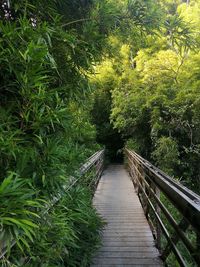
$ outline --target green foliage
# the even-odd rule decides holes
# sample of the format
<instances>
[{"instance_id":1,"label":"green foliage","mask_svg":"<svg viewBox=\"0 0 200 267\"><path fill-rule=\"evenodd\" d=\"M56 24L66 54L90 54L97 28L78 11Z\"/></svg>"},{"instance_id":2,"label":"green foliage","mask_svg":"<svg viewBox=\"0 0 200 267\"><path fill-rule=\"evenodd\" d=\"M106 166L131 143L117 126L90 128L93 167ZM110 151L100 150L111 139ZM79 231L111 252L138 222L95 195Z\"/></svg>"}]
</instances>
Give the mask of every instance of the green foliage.
<instances>
[{"instance_id":1,"label":"green foliage","mask_svg":"<svg viewBox=\"0 0 200 267\"><path fill-rule=\"evenodd\" d=\"M82 4L78 1L20 1L11 1L11 8L6 7L10 15L5 18L6 8L1 7L0 30L0 143L0 180L2 205L1 210L1 243L6 242L5 246L11 248L13 253L7 253L0 262L6 266L39 266L63 266L65 260L74 266L87 262L98 241L98 232L101 226L101 220L92 208L91 195L83 185L80 189L80 198L76 197L78 193L71 191L64 204L58 203L46 218L43 215L53 196L60 192L62 186L69 183L70 177L85 159L100 147L95 142L95 129L90 120L91 99L88 97L91 92L88 82L87 76L92 70L94 61L99 60L105 41L105 35L98 30L99 21L95 21L95 38L87 39L88 21L93 21L93 12L100 9L93 3ZM71 208L75 215L71 216L67 211L70 207L70 200L75 205ZM69 261L67 254L69 249L74 250ZM79 22L72 22L78 18L83 19ZM79 249L83 254L78 255ZM16 244L12 247L14 240Z\"/></svg>"},{"instance_id":2,"label":"green foliage","mask_svg":"<svg viewBox=\"0 0 200 267\"><path fill-rule=\"evenodd\" d=\"M125 144L125 145L128 149L133 150L137 153L138 151L138 154L141 150L141 147L140 149L138 142L136 140L132 139L128 139Z\"/></svg>"},{"instance_id":3,"label":"green foliage","mask_svg":"<svg viewBox=\"0 0 200 267\"><path fill-rule=\"evenodd\" d=\"M189 187L199 192L199 110L197 107L199 103L199 36L196 34L199 30L199 1L186 4L181 1L169 1L166 3L160 1L164 13L163 17L164 21L154 36L146 35L145 46L142 41L138 49L138 39L132 40L136 42L136 48L132 47L132 43L128 40L125 44L119 39L110 38L110 42L113 47L113 58L109 65L110 80L117 81L117 83L110 84L109 90L112 96L112 107L110 119L115 128L123 134L123 138L128 140L127 145L134 148L146 158L156 162L160 167L173 176L178 177ZM101 85L108 79L100 73L102 77ZM103 62L102 67L105 67Z\"/></svg>"},{"instance_id":4,"label":"green foliage","mask_svg":"<svg viewBox=\"0 0 200 267\"><path fill-rule=\"evenodd\" d=\"M96 71L101 74L95 77L91 78L91 83L92 87L96 89L94 96L94 101L93 108L91 112L92 116L92 120L96 127L97 133L96 138L97 142L105 146L106 150L106 154L110 160L114 160L116 157L116 153L122 148L124 144L122 139L121 139L120 135L116 129L113 129L113 125L110 122L110 118L111 106L112 102L110 90L115 86L117 86L117 79L114 75L114 71L111 67L111 62L105 61L102 66L97 67Z\"/></svg>"},{"instance_id":5,"label":"green foliage","mask_svg":"<svg viewBox=\"0 0 200 267\"><path fill-rule=\"evenodd\" d=\"M193 48L195 45L195 41L192 35L193 33L192 28L191 30L191 25L186 22L177 14L173 15L170 15L167 19L165 23L165 27L167 38L170 43L172 47L176 46L181 49L182 48L188 49L189 48Z\"/></svg>"},{"instance_id":6,"label":"green foliage","mask_svg":"<svg viewBox=\"0 0 200 267\"><path fill-rule=\"evenodd\" d=\"M14 255L18 254L18 250L14 250L13 261L17 266L28 266L32 267L41 266L88 266L89 263L94 252L100 243L99 230L103 225L101 220L92 206L91 201L91 193L86 187L78 186L67 193L57 205L53 207L51 211L43 217L40 222L40 226L35 235L34 246L32 245L30 250L26 253L26 258L19 261Z\"/></svg>"},{"instance_id":7,"label":"green foliage","mask_svg":"<svg viewBox=\"0 0 200 267\"><path fill-rule=\"evenodd\" d=\"M40 203L35 198L36 193L30 185L27 180L20 178L14 173L10 173L9 176L4 179L0 186L0 199L2 204L0 208L1 240L3 240L3 245L8 248L9 252L14 239L19 247L23 252L23 245L30 249L30 247L26 239L33 243L33 239L35 236L35 230L39 227L34 223L35 219L39 217L35 211L33 211L34 207L41 207Z\"/></svg>"},{"instance_id":8,"label":"green foliage","mask_svg":"<svg viewBox=\"0 0 200 267\"><path fill-rule=\"evenodd\" d=\"M11 248L14 238L17 243L1 261L2 266L87 266L93 251L99 243L99 231L103 224L92 207L90 189L93 175L84 178L84 182L72 190L46 214L44 211L55 194L68 182L80 164L99 147L95 141L97 131L97 141L116 151L122 147L126 138L128 147L133 147L147 158L154 157L158 165L175 176L183 176L185 183L197 189L200 171L199 160L200 149L199 78L200 55L199 50L199 1L190 1L190 5L177 1L143 1L133 0L129 1L97 0L82 1L58 0L50 1L14 0L9 2L12 6L0 5L0 197L2 202L0 219L1 223L1 239ZM101 72L93 77L94 72Z\"/></svg>"},{"instance_id":9,"label":"green foliage","mask_svg":"<svg viewBox=\"0 0 200 267\"><path fill-rule=\"evenodd\" d=\"M178 146L176 141L169 137L162 137L157 140L155 149L152 154L153 157L157 163L160 168L161 169L170 175L172 175L173 177L174 168L178 166L180 163L179 158L180 154L179 156Z\"/></svg>"}]
</instances>

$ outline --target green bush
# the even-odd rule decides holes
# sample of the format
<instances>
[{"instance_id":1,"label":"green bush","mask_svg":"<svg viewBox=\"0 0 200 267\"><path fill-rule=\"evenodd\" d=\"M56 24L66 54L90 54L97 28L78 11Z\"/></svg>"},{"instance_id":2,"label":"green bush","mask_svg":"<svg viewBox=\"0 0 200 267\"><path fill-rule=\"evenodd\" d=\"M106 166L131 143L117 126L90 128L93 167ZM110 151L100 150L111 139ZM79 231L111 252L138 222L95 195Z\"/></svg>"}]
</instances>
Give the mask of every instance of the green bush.
<instances>
[{"instance_id":1,"label":"green bush","mask_svg":"<svg viewBox=\"0 0 200 267\"><path fill-rule=\"evenodd\" d=\"M91 200L92 196L84 186L72 190L58 203L51 209L49 214L44 213L52 198L62 189L63 185L69 183L70 178L84 161L99 148L95 141L95 128L90 122L90 110L91 102L88 96L90 90L87 79L87 73L91 70L94 59L100 55L100 41L96 50L95 43L99 37L103 42L104 36L99 33L96 34L95 42L88 43L85 36L86 23L63 26L83 15L86 20L91 14L92 5L81 7L78 1L35 1L13 0L9 10L11 15L5 19L5 10L0 5L0 122L0 197L2 204L0 210L0 219L1 231L0 240L9 250L0 261L1 266L61 266L68 265L75 266L86 265L97 242L101 221L92 207ZM67 13L63 12L64 8Z\"/></svg>"},{"instance_id":2,"label":"green bush","mask_svg":"<svg viewBox=\"0 0 200 267\"><path fill-rule=\"evenodd\" d=\"M100 230L104 224L92 206L91 199L91 193L88 188L82 186L78 186L73 188L62 198L60 202L51 209L48 214L45 214L39 221L39 228L35 232L34 242L30 247L30 249L25 252L25 256L18 260L19 250L14 250L12 254L12 262L17 266L25 266L30 267L43 266L88 266L91 259L91 257L100 244Z\"/></svg>"},{"instance_id":3,"label":"green bush","mask_svg":"<svg viewBox=\"0 0 200 267\"><path fill-rule=\"evenodd\" d=\"M152 154L153 157L157 163L158 166L169 175L174 175L174 169L180 164L178 146L176 141L170 137L164 137L164 136L159 139L158 140L156 144L155 149Z\"/></svg>"}]
</instances>

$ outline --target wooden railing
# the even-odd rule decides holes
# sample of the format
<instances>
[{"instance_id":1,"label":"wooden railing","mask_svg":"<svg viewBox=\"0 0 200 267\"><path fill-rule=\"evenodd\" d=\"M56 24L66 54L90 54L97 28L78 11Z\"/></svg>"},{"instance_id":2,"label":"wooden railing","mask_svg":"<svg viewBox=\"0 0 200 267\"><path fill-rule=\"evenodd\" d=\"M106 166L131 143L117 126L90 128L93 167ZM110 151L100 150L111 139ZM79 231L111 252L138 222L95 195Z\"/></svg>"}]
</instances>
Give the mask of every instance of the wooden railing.
<instances>
[{"instance_id":1,"label":"wooden railing","mask_svg":"<svg viewBox=\"0 0 200 267\"><path fill-rule=\"evenodd\" d=\"M41 217L45 217L43 216L48 213L51 208L68 192L74 187L78 184L82 182L84 183L83 179L86 174L91 171L93 176L90 182L87 186L88 186L94 193L102 173L104 166L104 150L100 150L94 154L89 158L87 160L75 173L75 175L70 177L70 179L68 179L67 184L63 185L62 190L59 191L56 195L52 196L52 197L48 204L45 206L44 211L41 211ZM13 240L10 245L9 250L6 243L3 241L0 242L0 259L4 257L8 251L16 244L16 240Z\"/></svg>"},{"instance_id":2,"label":"wooden railing","mask_svg":"<svg viewBox=\"0 0 200 267\"><path fill-rule=\"evenodd\" d=\"M103 170L104 166L104 150L100 150L95 153L89 158L86 161L75 173L75 176L71 176L67 183L68 184L63 185L62 190L59 192L54 196L52 196L52 200L51 200L46 208L44 213L47 213L51 207L52 207L61 199L63 195L76 185L79 182L84 182L84 180L81 180L83 176L87 174L90 170L94 169L94 174L90 182L90 183L86 185L94 192L96 188Z\"/></svg>"},{"instance_id":3,"label":"wooden railing","mask_svg":"<svg viewBox=\"0 0 200 267\"><path fill-rule=\"evenodd\" d=\"M127 160L129 172L134 184L137 193L139 197L152 230L156 241L156 244L161 253L162 260L167 264L171 256L171 262L173 259L178 262L180 266L200 266L200 197L196 194L176 181L144 159L133 151L125 149L125 153ZM175 262L173 266L177 266Z\"/></svg>"}]
</instances>

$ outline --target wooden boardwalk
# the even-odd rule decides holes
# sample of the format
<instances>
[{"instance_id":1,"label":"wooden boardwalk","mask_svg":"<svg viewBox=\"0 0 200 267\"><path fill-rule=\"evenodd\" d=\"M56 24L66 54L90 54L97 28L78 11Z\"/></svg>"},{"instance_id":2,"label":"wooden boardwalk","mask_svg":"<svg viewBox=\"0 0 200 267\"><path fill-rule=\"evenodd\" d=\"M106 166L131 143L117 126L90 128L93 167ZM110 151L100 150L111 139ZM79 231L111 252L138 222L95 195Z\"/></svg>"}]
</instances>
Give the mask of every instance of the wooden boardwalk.
<instances>
[{"instance_id":1,"label":"wooden boardwalk","mask_svg":"<svg viewBox=\"0 0 200 267\"><path fill-rule=\"evenodd\" d=\"M107 223L102 235L102 246L93 260L92 267L103 266L133 266L137 267L146 266L144 267L150 266L154 267L163 265L159 257L159 253L155 246L152 234L139 200L136 194L131 180L123 165L111 165L104 173L100 181L94 197L94 204L98 211L100 213Z\"/></svg>"}]
</instances>

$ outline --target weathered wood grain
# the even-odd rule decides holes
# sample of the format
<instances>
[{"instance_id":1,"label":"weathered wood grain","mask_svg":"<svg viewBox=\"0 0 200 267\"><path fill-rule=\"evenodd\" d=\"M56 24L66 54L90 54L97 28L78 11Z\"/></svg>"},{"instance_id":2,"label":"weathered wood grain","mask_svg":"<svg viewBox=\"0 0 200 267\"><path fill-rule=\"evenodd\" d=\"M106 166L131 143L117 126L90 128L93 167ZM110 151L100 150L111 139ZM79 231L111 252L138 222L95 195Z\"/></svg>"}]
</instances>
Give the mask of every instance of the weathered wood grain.
<instances>
[{"instance_id":1,"label":"weathered wood grain","mask_svg":"<svg viewBox=\"0 0 200 267\"><path fill-rule=\"evenodd\" d=\"M93 202L99 213L107 223L102 234L102 246L97 253L93 260L91 267L106 266L133 266L137 267L144 266L163 266L163 265L159 257L159 253L155 246L154 240L151 231L136 193L135 193L133 185L128 174L122 165L112 165L106 170L99 183Z\"/></svg>"}]
</instances>

